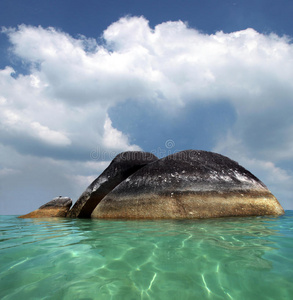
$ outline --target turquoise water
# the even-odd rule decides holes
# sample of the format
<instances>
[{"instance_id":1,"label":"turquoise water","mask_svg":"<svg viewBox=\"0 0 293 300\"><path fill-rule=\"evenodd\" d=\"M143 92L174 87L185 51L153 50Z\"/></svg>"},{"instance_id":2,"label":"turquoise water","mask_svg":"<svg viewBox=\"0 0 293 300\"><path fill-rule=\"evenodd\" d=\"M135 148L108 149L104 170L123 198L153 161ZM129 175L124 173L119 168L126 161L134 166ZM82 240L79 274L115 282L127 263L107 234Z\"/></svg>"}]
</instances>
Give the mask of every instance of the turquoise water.
<instances>
[{"instance_id":1,"label":"turquoise water","mask_svg":"<svg viewBox=\"0 0 293 300\"><path fill-rule=\"evenodd\" d=\"M56 219L18 219L14 216L0 216L0 299L81 299L85 300L96 299L169 299L258 299L293 299L293 211L286 211L286 215L279 217L259 217L182 221L124 221Z\"/></svg>"}]
</instances>

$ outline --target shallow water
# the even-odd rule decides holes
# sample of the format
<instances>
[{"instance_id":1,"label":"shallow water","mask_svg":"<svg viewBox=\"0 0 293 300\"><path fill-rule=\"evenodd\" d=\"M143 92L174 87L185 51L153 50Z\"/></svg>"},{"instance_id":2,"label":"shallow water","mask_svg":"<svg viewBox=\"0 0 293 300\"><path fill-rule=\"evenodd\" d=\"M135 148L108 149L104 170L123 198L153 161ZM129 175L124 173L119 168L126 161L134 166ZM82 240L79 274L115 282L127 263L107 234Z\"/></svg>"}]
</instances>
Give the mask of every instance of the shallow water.
<instances>
[{"instance_id":1,"label":"shallow water","mask_svg":"<svg viewBox=\"0 0 293 300\"><path fill-rule=\"evenodd\" d=\"M180 221L144 221L49 219L18 219L14 216L0 216L0 299L81 299L85 300L96 299L169 299L277 299L293 299L293 211L286 211L286 215L279 217L259 217Z\"/></svg>"}]
</instances>

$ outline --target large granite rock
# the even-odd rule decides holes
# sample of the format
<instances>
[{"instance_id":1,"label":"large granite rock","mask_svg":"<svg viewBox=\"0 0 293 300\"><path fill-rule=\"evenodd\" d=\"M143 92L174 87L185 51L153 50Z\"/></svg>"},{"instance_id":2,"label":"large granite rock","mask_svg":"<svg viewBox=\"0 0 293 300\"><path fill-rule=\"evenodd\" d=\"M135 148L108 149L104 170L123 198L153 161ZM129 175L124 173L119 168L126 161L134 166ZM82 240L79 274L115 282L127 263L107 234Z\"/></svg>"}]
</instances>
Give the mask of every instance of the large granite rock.
<instances>
[{"instance_id":1,"label":"large granite rock","mask_svg":"<svg viewBox=\"0 0 293 300\"><path fill-rule=\"evenodd\" d=\"M159 159L153 154L147 152L133 151L129 151L121 153L115 157L111 163L99 177L90 184L90 185L83 193L66 216L68 217L77 218L75 217L84 218L90 218L92 213L95 208L103 198L119 184L128 177L135 172L146 165Z\"/></svg>"},{"instance_id":2,"label":"large granite rock","mask_svg":"<svg viewBox=\"0 0 293 300\"><path fill-rule=\"evenodd\" d=\"M116 218L139 219L180 219L243 216L270 215L280 215L285 212L277 200L263 183L247 170L234 161L224 156L215 153L203 151L187 150L166 157L149 164L140 169L123 181L98 204L92 214L92 218Z\"/></svg>"},{"instance_id":3,"label":"large granite rock","mask_svg":"<svg viewBox=\"0 0 293 300\"><path fill-rule=\"evenodd\" d=\"M43 205L38 209L31 212L25 215L19 216L19 218L38 218L59 217L66 217L67 214L72 204L72 200L69 198L60 196L55 198L49 202Z\"/></svg>"}]
</instances>

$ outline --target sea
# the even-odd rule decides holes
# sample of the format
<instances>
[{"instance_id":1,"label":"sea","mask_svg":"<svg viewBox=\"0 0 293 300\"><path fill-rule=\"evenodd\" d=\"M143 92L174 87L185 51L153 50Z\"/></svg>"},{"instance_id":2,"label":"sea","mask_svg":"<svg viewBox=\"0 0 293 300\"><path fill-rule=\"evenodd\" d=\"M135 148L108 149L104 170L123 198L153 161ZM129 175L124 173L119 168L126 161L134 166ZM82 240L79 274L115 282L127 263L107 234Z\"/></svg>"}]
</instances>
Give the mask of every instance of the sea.
<instances>
[{"instance_id":1,"label":"sea","mask_svg":"<svg viewBox=\"0 0 293 300\"><path fill-rule=\"evenodd\" d=\"M272 216L257 217L208 219L200 220L176 220L144 221L74 219L20 219L15 216L0 216L0 300L16 299L61 299L70 300L75 299L86 300L103 299L107 300L168 299L191 299L278 300L293 299L293 211L286 211L285 215L276 217Z\"/></svg>"}]
</instances>

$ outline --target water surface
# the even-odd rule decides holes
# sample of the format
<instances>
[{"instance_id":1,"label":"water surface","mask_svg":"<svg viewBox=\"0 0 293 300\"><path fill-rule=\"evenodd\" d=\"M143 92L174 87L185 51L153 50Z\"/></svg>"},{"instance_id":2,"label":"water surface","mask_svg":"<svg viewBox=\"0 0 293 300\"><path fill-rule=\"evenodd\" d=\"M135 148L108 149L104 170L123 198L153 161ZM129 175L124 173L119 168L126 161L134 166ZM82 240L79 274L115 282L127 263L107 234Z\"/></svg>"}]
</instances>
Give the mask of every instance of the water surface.
<instances>
[{"instance_id":1,"label":"water surface","mask_svg":"<svg viewBox=\"0 0 293 300\"><path fill-rule=\"evenodd\" d=\"M293 211L286 211L286 215L279 217L265 217L231 218L185 221L137 221L58 219L19 219L15 216L0 216L0 299L81 299L85 300L96 299L136 299L177 299L258 299L292 299L293 291Z\"/></svg>"}]
</instances>

